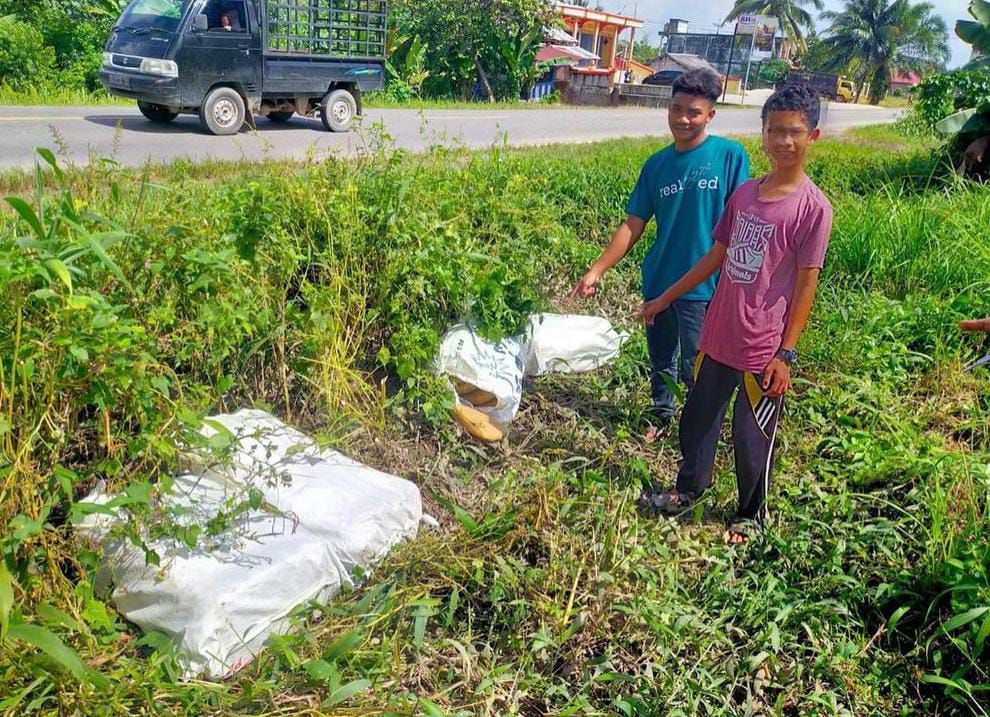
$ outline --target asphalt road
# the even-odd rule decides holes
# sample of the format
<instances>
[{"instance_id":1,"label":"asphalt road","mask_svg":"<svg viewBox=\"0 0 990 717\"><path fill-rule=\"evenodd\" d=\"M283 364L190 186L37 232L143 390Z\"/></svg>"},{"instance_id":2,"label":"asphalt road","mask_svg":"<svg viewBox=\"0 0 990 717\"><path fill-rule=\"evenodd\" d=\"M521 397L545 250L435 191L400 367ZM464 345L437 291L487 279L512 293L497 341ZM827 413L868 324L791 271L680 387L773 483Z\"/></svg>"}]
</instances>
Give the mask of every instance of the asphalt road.
<instances>
[{"instance_id":1,"label":"asphalt road","mask_svg":"<svg viewBox=\"0 0 990 717\"><path fill-rule=\"evenodd\" d=\"M9 107L0 109L0 169L32 167L36 158L35 147L45 147L80 165L96 157L109 157L131 167L148 161L169 162L182 158L198 161L211 159L230 160L286 157L295 159L332 154L352 155L363 150L383 129L397 146L416 151L433 144L458 142L472 148L489 146L507 136L510 145L587 142L620 137L667 135L664 111L638 108L560 108L509 110L367 110L361 130L342 135L325 132L318 120L296 117L282 126L259 120L258 132L246 130L233 137L216 137L204 132L196 117L182 115L169 125L155 125L144 119L134 107ZM857 126L888 122L896 118L898 111L864 106L830 105L823 124L826 134ZM756 134L761 130L758 108L721 108L711 130L721 134Z\"/></svg>"}]
</instances>

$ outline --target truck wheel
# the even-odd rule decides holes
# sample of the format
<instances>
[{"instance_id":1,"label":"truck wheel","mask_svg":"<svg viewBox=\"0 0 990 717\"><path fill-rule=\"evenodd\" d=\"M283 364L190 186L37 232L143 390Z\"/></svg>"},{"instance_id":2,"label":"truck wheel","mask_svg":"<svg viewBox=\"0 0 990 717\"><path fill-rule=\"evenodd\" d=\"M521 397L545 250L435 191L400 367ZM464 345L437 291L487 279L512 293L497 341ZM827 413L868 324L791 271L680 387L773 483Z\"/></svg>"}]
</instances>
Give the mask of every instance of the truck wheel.
<instances>
[{"instance_id":1,"label":"truck wheel","mask_svg":"<svg viewBox=\"0 0 990 717\"><path fill-rule=\"evenodd\" d=\"M357 103L350 91L339 89L329 93L323 98L320 111L320 115L323 125L328 131L337 132L346 132L350 130L354 118L357 113Z\"/></svg>"},{"instance_id":2,"label":"truck wheel","mask_svg":"<svg viewBox=\"0 0 990 717\"><path fill-rule=\"evenodd\" d=\"M149 120L156 123L166 123L170 122L178 116L178 113L171 111L168 107L157 104L138 101L137 105L141 113Z\"/></svg>"},{"instance_id":3,"label":"truck wheel","mask_svg":"<svg viewBox=\"0 0 990 717\"><path fill-rule=\"evenodd\" d=\"M285 123L294 115L294 111L279 111L275 112L269 112L266 116L269 121L275 123Z\"/></svg>"},{"instance_id":4,"label":"truck wheel","mask_svg":"<svg viewBox=\"0 0 990 717\"><path fill-rule=\"evenodd\" d=\"M228 87L220 87L211 91L207 96L200 110L200 119L205 128L214 135L232 135L237 133L245 122L246 116L244 101L237 91Z\"/></svg>"}]
</instances>

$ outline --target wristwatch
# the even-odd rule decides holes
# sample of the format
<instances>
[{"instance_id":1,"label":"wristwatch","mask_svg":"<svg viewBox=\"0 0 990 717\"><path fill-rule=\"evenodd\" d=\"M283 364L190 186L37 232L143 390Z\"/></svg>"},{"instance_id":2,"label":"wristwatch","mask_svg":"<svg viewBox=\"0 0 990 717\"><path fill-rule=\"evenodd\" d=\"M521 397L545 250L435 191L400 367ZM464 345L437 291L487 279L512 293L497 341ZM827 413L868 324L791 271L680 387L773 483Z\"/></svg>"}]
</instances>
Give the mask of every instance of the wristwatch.
<instances>
[{"instance_id":1,"label":"wristwatch","mask_svg":"<svg viewBox=\"0 0 990 717\"><path fill-rule=\"evenodd\" d=\"M794 349L786 349L782 348L777 351L777 356L790 366L794 366L797 362L798 358L798 352Z\"/></svg>"}]
</instances>

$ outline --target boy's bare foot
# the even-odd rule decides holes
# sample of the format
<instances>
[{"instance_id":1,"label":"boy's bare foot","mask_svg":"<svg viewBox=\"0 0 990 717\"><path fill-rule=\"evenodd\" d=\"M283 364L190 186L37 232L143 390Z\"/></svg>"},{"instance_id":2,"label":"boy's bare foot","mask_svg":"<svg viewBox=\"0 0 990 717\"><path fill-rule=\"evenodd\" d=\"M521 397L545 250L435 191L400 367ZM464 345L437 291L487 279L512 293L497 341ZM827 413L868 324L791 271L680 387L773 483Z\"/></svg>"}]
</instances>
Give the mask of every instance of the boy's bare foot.
<instances>
[{"instance_id":1,"label":"boy's bare foot","mask_svg":"<svg viewBox=\"0 0 990 717\"><path fill-rule=\"evenodd\" d=\"M647 443L653 443L669 435L669 425L665 426L648 426L644 436L644 441Z\"/></svg>"},{"instance_id":2,"label":"boy's bare foot","mask_svg":"<svg viewBox=\"0 0 990 717\"><path fill-rule=\"evenodd\" d=\"M671 416L651 414L649 417L649 424L644 435L645 442L652 443L657 441L669 435L673 424L673 419Z\"/></svg>"},{"instance_id":3,"label":"boy's bare foot","mask_svg":"<svg viewBox=\"0 0 990 717\"><path fill-rule=\"evenodd\" d=\"M742 545L748 543L753 532L758 529L758 524L752 521L736 521L731 524L726 533L726 543L731 546Z\"/></svg>"},{"instance_id":4,"label":"boy's bare foot","mask_svg":"<svg viewBox=\"0 0 990 717\"><path fill-rule=\"evenodd\" d=\"M745 533L742 533L731 530L729 530L727 534L727 544L732 546L744 544L748 542L749 538Z\"/></svg>"}]
</instances>

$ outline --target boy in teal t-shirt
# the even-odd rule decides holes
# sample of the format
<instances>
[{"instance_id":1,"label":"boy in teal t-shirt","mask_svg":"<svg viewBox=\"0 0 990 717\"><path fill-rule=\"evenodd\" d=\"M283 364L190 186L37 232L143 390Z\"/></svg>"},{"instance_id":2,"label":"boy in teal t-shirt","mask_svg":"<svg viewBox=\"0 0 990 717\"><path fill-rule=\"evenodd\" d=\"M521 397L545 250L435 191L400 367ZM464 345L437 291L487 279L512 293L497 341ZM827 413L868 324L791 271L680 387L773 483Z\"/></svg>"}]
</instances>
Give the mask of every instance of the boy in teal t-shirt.
<instances>
[{"instance_id":1,"label":"boy in teal t-shirt","mask_svg":"<svg viewBox=\"0 0 990 717\"><path fill-rule=\"evenodd\" d=\"M707 134L707 127L715 115L715 103L722 90L719 78L712 71L696 70L682 74L673 85L667 119L674 142L648 158L627 204L627 216L602 254L573 290L572 297L591 297L604 273L618 263L639 241L649 220L656 218L657 235L642 264L642 292L645 302L662 294L712 249L712 233L732 193L749 178L749 159L744 147L734 141ZM671 385L679 379L690 388L703 319L714 291L717 277L710 278L672 304L646 328L651 367L652 417L661 431L671 424L676 410Z\"/></svg>"}]
</instances>

